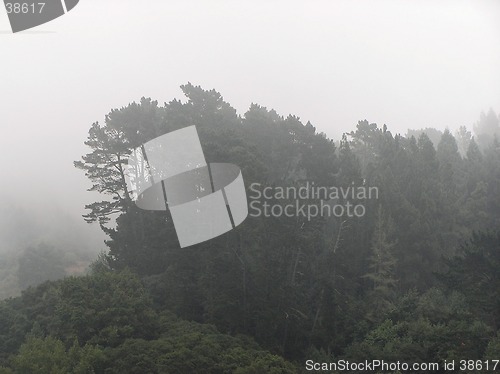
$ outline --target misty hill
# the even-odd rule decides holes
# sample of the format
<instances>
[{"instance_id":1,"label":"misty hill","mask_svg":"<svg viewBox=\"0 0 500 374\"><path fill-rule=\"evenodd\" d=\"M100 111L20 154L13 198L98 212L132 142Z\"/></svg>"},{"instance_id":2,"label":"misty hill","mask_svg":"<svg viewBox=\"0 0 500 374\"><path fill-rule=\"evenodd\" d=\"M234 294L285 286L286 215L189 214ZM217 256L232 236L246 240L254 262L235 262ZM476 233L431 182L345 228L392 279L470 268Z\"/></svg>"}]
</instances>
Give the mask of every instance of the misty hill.
<instances>
[{"instance_id":1,"label":"misty hill","mask_svg":"<svg viewBox=\"0 0 500 374\"><path fill-rule=\"evenodd\" d=\"M83 274L90 263L104 245L96 247L96 243L102 242L101 236L81 230L81 226L65 211L49 203L44 206L37 204L29 204L24 200L10 198L0 200L0 299L12 296L19 295L21 290L48 280L54 280L68 275Z\"/></svg>"}]
</instances>

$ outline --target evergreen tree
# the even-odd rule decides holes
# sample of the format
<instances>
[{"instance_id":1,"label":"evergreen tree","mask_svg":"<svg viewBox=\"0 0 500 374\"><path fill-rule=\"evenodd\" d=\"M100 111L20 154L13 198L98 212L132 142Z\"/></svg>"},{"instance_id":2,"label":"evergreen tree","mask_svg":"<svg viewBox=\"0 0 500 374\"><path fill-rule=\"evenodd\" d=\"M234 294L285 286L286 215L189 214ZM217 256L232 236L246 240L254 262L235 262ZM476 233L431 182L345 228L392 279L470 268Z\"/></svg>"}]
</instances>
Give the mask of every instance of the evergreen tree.
<instances>
[{"instance_id":1,"label":"evergreen tree","mask_svg":"<svg viewBox=\"0 0 500 374\"><path fill-rule=\"evenodd\" d=\"M455 132L454 136L456 140L459 152L462 157L465 158L467 154L467 151L472 140L473 139L472 134L465 126L460 126L458 130Z\"/></svg>"},{"instance_id":2,"label":"evergreen tree","mask_svg":"<svg viewBox=\"0 0 500 374\"><path fill-rule=\"evenodd\" d=\"M373 321L379 320L393 305L393 301L395 297L395 288L396 284L395 273L395 269L397 265L396 259L393 253L395 249L396 243L392 238L394 225L391 218L386 216L381 205L379 205L376 223L372 241L372 254L370 258L369 272L364 276L372 282L372 287L368 294L371 306L368 312L368 318Z\"/></svg>"}]
</instances>

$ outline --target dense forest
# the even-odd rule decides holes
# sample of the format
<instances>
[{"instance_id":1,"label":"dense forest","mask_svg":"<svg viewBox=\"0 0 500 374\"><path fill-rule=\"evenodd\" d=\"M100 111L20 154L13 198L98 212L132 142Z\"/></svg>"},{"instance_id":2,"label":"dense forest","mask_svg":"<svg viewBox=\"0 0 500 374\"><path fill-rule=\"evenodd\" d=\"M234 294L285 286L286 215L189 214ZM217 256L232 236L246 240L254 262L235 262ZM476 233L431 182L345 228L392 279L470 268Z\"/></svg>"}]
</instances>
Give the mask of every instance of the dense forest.
<instances>
[{"instance_id":1,"label":"dense forest","mask_svg":"<svg viewBox=\"0 0 500 374\"><path fill-rule=\"evenodd\" d=\"M441 363L452 360L500 360L500 119L492 110L480 117L474 128L474 136L463 126L456 133L432 129L414 130L403 136L365 120L335 141L295 116L285 117L254 103L242 117L215 91L188 84L181 87L188 100L174 100L162 106L149 98L109 112L103 123L94 123L85 142L90 152L73 164L84 172L103 199L87 205L86 222L99 225L108 237L106 250L93 262L87 275L50 281L26 289L21 296L0 301L0 373L298 373L306 371L306 360L321 362L378 360ZM378 198L359 201L359 196L340 196L341 203L364 204L364 216L250 216L237 228L217 238L181 250L170 213L137 209L127 190L124 173L129 151L156 137L195 124L207 161L232 163L240 166L249 198L253 195L250 185L277 187L325 186L348 187L377 186ZM275 198L271 204L290 205L290 199ZM28 278L23 287L36 283Z\"/></svg>"}]
</instances>

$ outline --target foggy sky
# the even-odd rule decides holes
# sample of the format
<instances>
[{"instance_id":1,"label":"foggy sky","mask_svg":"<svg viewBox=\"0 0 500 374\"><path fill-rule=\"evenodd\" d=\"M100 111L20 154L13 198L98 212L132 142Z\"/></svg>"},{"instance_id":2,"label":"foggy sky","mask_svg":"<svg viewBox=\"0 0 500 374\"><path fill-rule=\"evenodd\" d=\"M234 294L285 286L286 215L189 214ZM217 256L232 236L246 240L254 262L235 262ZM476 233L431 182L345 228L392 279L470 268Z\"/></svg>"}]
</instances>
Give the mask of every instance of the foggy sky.
<instances>
[{"instance_id":1,"label":"foggy sky","mask_svg":"<svg viewBox=\"0 0 500 374\"><path fill-rule=\"evenodd\" d=\"M12 35L5 10L0 9L0 144L3 154L1 207L4 200L38 211L36 216L43 220L45 208L54 206L68 213L82 231L92 233L81 218L83 205L97 198L84 191L91 185L82 172L73 168L72 163L87 151L83 143L92 122L102 119L113 108L121 107L144 96L163 102L182 97L179 86L189 81L206 89L215 89L243 115L252 102L274 109L282 115L295 114L332 138L339 139L342 132L354 129L357 121L363 119L387 125L391 131L405 134L408 128L435 127L457 129L461 124L471 128L481 112L493 108L498 114L500 106L500 1L486 1L196 1L81 0L77 7L64 16L30 31ZM9 217L0 217L1 226Z\"/></svg>"}]
</instances>

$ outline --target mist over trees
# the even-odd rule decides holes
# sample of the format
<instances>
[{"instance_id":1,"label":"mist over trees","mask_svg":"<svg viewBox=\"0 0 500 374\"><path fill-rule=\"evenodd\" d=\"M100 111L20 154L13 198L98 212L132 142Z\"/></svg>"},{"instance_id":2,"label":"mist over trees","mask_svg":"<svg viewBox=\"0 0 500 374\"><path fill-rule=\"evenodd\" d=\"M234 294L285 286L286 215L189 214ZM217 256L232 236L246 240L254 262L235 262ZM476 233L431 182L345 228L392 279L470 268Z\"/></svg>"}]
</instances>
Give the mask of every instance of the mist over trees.
<instances>
[{"instance_id":1,"label":"mist over trees","mask_svg":"<svg viewBox=\"0 0 500 374\"><path fill-rule=\"evenodd\" d=\"M68 212L58 208L57 204L44 206L27 203L21 199L8 197L0 200L0 299L19 295L21 291L29 286L37 285L47 280L54 280L71 274L83 274L88 266L100 249L94 245L99 241L93 236L85 235Z\"/></svg>"},{"instance_id":2,"label":"mist over trees","mask_svg":"<svg viewBox=\"0 0 500 374\"><path fill-rule=\"evenodd\" d=\"M500 140L500 121L498 115L491 109L486 113L481 113L480 119L474 126L474 131L477 136L477 142L481 149L485 150L491 143L493 139Z\"/></svg>"},{"instance_id":3,"label":"mist over trees","mask_svg":"<svg viewBox=\"0 0 500 374\"><path fill-rule=\"evenodd\" d=\"M254 103L242 117L215 91L188 84L181 86L187 101L174 100L162 106L147 98L110 112L103 123L92 124L86 143L90 151L74 164L94 183L90 190L100 192L103 198L87 206L86 222L99 224L108 237L108 250L93 265L89 275L44 283L0 304L0 372L36 372L155 373L290 373L303 371L305 359L331 363L341 358L361 361L373 359L414 362L442 362L453 359L498 359L500 355L500 166L499 117L492 111L481 116L472 133L462 126L455 134L429 129L409 131L407 137L391 133L389 128L362 120L337 143L291 114L286 117ZM301 187L306 180L320 186L378 186L380 198L363 201L367 213L361 217L248 217L239 227L217 238L180 250L169 211L155 212L138 209L127 191L124 171L130 151L153 138L195 124L208 162L234 163L241 168L247 189L252 185ZM29 274L32 264L43 263L30 251L18 265ZM284 205L290 202L275 198L271 203ZM34 284L28 276L22 285ZM358 203L348 196L343 200Z\"/></svg>"}]
</instances>

